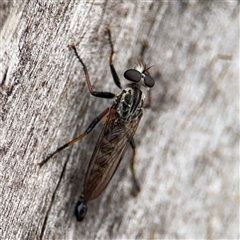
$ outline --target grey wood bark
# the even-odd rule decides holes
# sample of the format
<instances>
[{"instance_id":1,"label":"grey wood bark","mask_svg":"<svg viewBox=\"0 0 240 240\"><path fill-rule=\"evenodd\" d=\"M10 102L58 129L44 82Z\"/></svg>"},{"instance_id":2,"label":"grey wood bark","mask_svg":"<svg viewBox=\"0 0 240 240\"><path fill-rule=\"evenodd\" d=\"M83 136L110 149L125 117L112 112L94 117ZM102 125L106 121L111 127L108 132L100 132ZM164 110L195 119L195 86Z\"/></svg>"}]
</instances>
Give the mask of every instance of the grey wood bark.
<instances>
[{"instance_id":1,"label":"grey wood bark","mask_svg":"<svg viewBox=\"0 0 240 240\"><path fill-rule=\"evenodd\" d=\"M3 1L0 5L1 33L0 122L0 239L143 239L178 238L239 239L239 234L239 101L239 5L238 1L202 1L198 2L178 1L164 2L158 1L71 1ZM138 146L135 168L142 190L135 199L131 194L131 174L129 168L130 150L126 155L108 187L100 197L89 203L88 215L82 223L77 222L74 215L74 208L81 191L85 171L102 125L83 140L61 153L41 168L37 164L50 152L83 132L94 117L110 105L112 101L94 98L88 93L83 71L73 52L68 49L67 44L76 44L78 52L87 65L94 90L118 91L111 78L108 63L110 49L103 29L110 26L116 52L114 63L119 75L123 81L122 73L135 65L141 50L142 41L148 41L148 47L143 59L149 66L153 65L150 71L156 82L152 92L152 109L146 109L135 137Z\"/></svg>"}]
</instances>

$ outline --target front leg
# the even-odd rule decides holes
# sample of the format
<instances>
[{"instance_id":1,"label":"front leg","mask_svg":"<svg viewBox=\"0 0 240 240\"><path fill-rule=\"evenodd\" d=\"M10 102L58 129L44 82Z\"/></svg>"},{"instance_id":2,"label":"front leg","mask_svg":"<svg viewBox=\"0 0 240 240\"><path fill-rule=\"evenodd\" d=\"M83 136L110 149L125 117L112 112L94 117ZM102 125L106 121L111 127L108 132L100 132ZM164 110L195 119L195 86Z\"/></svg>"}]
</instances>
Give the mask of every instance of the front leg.
<instances>
[{"instance_id":1,"label":"front leg","mask_svg":"<svg viewBox=\"0 0 240 240\"><path fill-rule=\"evenodd\" d=\"M115 83L120 89L122 89L119 77L118 76L114 66L112 62L113 61L114 49L111 37L111 33L110 29L106 28L105 31L108 35L109 45L110 43L111 53L109 59L109 64L112 76Z\"/></svg>"},{"instance_id":2,"label":"front leg","mask_svg":"<svg viewBox=\"0 0 240 240\"><path fill-rule=\"evenodd\" d=\"M82 64L85 75L86 80L89 92L94 96L96 97L105 98L114 98L115 96L116 95L110 92L101 92L93 91L92 88L89 76L88 71L86 66L82 60L79 56L77 52L76 47L73 45L68 45L69 49L73 49L76 56L80 62Z\"/></svg>"}]
</instances>

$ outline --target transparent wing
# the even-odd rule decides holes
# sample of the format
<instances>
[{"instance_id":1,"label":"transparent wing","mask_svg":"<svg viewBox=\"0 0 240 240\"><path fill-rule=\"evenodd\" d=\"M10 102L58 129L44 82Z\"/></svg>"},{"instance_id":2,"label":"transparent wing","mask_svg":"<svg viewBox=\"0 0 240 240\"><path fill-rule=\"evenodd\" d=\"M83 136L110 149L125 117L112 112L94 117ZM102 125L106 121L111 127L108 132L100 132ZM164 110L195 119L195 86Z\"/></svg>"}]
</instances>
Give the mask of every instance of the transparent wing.
<instances>
[{"instance_id":1,"label":"transparent wing","mask_svg":"<svg viewBox=\"0 0 240 240\"><path fill-rule=\"evenodd\" d=\"M83 194L87 202L99 196L106 187L111 179L117 168L122 158L128 147L133 136L137 129L141 116L135 121L127 123L121 122L118 118L117 113L114 107L111 107L104 126L97 143L89 164L85 179L84 186Z\"/></svg>"}]
</instances>

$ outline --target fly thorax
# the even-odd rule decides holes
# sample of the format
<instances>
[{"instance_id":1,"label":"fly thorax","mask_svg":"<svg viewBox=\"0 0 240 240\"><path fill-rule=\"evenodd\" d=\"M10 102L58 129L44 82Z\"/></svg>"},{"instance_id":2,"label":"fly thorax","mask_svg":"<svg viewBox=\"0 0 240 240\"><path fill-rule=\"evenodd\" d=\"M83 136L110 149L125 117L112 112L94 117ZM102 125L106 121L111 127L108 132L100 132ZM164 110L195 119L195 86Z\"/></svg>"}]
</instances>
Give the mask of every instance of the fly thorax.
<instances>
[{"instance_id":1,"label":"fly thorax","mask_svg":"<svg viewBox=\"0 0 240 240\"><path fill-rule=\"evenodd\" d=\"M116 98L114 102L115 106L120 118L125 121L130 121L134 120L142 113L142 109L145 97L142 91L137 87L128 87L124 89L116 96Z\"/></svg>"}]
</instances>

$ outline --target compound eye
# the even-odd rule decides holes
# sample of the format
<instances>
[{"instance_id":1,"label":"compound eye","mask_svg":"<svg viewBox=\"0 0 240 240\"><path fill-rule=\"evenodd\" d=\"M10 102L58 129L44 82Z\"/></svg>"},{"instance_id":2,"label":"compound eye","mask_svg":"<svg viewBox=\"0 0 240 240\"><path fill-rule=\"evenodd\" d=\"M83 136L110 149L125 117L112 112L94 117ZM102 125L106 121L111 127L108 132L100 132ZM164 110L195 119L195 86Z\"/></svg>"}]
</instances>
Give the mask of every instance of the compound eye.
<instances>
[{"instance_id":1,"label":"compound eye","mask_svg":"<svg viewBox=\"0 0 240 240\"><path fill-rule=\"evenodd\" d=\"M144 80L144 84L148 87L150 88L154 86L155 82L155 80L150 76L146 74Z\"/></svg>"},{"instance_id":2,"label":"compound eye","mask_svg":"<svg viewBox=\"0 0 240 240\"><path fill-rule=\"evenodd\" d=\"M139 82L141 80L142 74L138 71L134 69L130 69L126 71L125 70L124 76L127 80L135 82Z\"/></svg>"}]
</instances>

